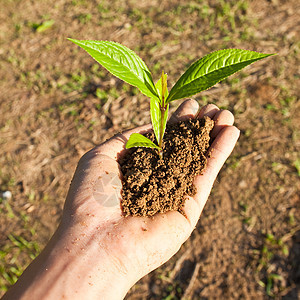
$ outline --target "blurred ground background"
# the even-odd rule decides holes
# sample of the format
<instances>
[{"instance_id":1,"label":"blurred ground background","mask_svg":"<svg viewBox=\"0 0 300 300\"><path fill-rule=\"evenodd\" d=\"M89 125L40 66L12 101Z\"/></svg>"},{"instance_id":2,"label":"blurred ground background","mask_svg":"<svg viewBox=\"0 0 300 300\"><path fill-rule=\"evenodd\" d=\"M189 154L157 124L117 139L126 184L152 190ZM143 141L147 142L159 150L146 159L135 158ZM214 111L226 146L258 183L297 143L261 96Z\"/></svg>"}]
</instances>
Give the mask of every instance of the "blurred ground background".
<instances>
[{"instance_id":1,"label":"blurred ground background","mask_svg":"<svg viewBox=\"0 0 300 300\"><path fill-rule=\"evenodd\" d=\"M298 0L228 0L169 1L161 0L96 1L80 0L35 1L0 0L0 191L11 191L12 198L0 198L0 296L15 282L24 269L46 244L58 224L67 190L78 160L83 153L119 131L149 122L149 101L133 88L113 77L93 61L84 51L67 41L66 37L117 41L136 51L144 60L157 80L162 69L169 74L170 83L174 83L186 67L198 58L214 50L233 47L279 54L247 68L215 87L195 97L201 104L214 103L233 112L242 134L238 144L219 176L199 224L191 237L170 261L138 282L127 295L127 299L240 299L299 299L300 264L299 181L300 172L299 141L300 110L299 99L299 58L300 4Z\"/></svg>"}]
</instances>

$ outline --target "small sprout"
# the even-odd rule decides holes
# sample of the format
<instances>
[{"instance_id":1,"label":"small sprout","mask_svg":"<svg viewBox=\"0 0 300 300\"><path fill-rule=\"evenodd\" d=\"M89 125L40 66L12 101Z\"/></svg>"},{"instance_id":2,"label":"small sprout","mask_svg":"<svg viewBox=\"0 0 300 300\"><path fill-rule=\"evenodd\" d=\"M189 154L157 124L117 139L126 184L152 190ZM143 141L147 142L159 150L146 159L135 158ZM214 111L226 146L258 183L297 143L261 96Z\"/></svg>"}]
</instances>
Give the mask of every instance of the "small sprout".
<instances>
[{"instance_id":1,"label":"small sprout","mask_svg":"<svg viewBox=\"0 0 300 300\"><path fill-rule=\"evenodd\" d=\"M293 165L295 168L297 172L298 176L300 176L300 158L299 158L295 160L293 164Z\"/></svg>"},{"instance_id":2,"label":"small sprout","mask_svg":"<svg viewBox=\"0 0 300 300\"><path fill-rule=\"evenodd\" d=\"M37 32L40 33L45 31L51 27L55 23L54 20L48 20L46 21L45 21L41 23L31 23L31 27Z\"/></svg>"},{"instance_id":3,"label":"small sprout","mask_svg":"<svg viewBox=\"0 0 300 300\"><path fill-rule=\"evenodd\" d=\"M247 50L237 49L226 49L213 52L194 62L178 80L169 92L167 88L167 75L163 72L158 82L154 84L151 74L148 68L141 58L134 52L128 48L115 42L107 41L95 41L68 39L87 51L94 59L115 76L139 89L141 93L150 98L150 112L153 129L156 138L157 144L155 144L147 138L137 133L131 134L125 148L138 147L149 147L157 149L160 157L162 159L163 138L166 126L170 102L192 96L211 87L217 83L254 62L274 54L265 54Z\"/></svg>"}]
</instances>

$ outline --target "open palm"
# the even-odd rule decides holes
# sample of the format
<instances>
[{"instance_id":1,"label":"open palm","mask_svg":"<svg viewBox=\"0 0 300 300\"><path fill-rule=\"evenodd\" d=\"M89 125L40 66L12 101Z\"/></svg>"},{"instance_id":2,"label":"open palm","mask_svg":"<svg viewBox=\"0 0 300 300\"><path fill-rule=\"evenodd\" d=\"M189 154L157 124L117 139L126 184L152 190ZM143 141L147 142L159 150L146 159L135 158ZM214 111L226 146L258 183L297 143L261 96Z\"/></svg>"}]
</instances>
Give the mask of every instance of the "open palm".
<instances>
[{"instance_id":1,"label":"open palm","mask_svg":"<svg viewBox=\"0 0 300 300\"><path fill-rule=\"evenodd\" d=\"M132 132L144 132L150 129L150 125L143 126L117 135L103 144L93 149L83 156L79 163L66 201L63 219L67 220L66 223L73 222L82 224L82 232L87 228L94 228L93 238L99 240L99 244L112 259L115 263L115 267L131 278L132 284L137 280L162 264L175 254L190 235L196 224L207 199L217 174L234 147L239 135L238 129L233 126L234 116L228 111L219 109L214 105L208 105L199 111L197 101L189 100L182 104L171 118L171 123L189 117L202 117L206 115L210 117L216 122L211 134L213 142L210 148L211 154L204 174L197 176L194 183L197 188L197 194L193 197L187 197L184 209L186 217L177 211L173 211L162 214L158 214L151 218L143 217L123 217L120 205L120 194L121 184L119 166L117 160L118 155L124 150L126 142Z\"/></svg>"}]
</instances>

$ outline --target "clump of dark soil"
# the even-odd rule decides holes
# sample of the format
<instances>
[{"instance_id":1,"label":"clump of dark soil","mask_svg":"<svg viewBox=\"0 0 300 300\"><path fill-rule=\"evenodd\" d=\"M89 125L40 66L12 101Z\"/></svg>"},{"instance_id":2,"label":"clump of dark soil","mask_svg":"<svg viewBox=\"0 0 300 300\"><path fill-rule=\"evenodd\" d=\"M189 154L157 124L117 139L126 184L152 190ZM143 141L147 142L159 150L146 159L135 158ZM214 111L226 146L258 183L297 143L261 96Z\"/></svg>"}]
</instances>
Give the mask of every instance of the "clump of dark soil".
<instances>
[{"instance_id":1,"label":"clump of dark soil","mask_svg":"<svg viewBox=\"0 0 300 300\"><path fill-rule=\"evenodd\" d=\"M157 150L149 148L131 148L119 161L123 177L122 201L121 205L125 216L152 216L158 213L162 213L167 211L176 210L183 213L182 209L184 205L186 195L193 196L196 192L196 188L193 184L195 176L200 174L205 169L207 162L206 153L209 146L210 137L209 134L215 124L210 118L206 117L202 119L190 119L173 124L167 126L164 138L163 153L163 159L160 159ZM152 131L144 135L154 141L155 137Z\"/></svg>"}]
</instances>

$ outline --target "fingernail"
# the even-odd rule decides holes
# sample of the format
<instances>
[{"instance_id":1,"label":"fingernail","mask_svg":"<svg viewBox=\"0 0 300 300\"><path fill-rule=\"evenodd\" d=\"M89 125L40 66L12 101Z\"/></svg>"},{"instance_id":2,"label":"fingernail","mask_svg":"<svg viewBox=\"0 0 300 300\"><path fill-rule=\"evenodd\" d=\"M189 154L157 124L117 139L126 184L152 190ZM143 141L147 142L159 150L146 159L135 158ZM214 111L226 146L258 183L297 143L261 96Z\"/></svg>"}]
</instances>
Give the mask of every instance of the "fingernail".
<instances>
[{"instance_id":1,"label":"fingernail","mask_svg":"<svg viewBox=\"0 0 300 300\"><path fill-rule=\"evenodd\" d=\"M192 99L188 99L190 100L186 100L183 105L183 109L186 115L187 114L191 114L196 115L198 111L199 107L199 105L197 101Z\"/></svg>"},{"instance_id":2,"label":"fingernail","mask_svg":"<svg viewBox=\"0 0 300 300\"><path fill-rule=\"evenodd\" d=\"M219 111L219 109L216 105L212 104L208 104L203 107L202 107L200 111L198 112L197 117L201 118L205 115L211 118L213 118L215 114Z\"/></svg>"}]
</instances>

